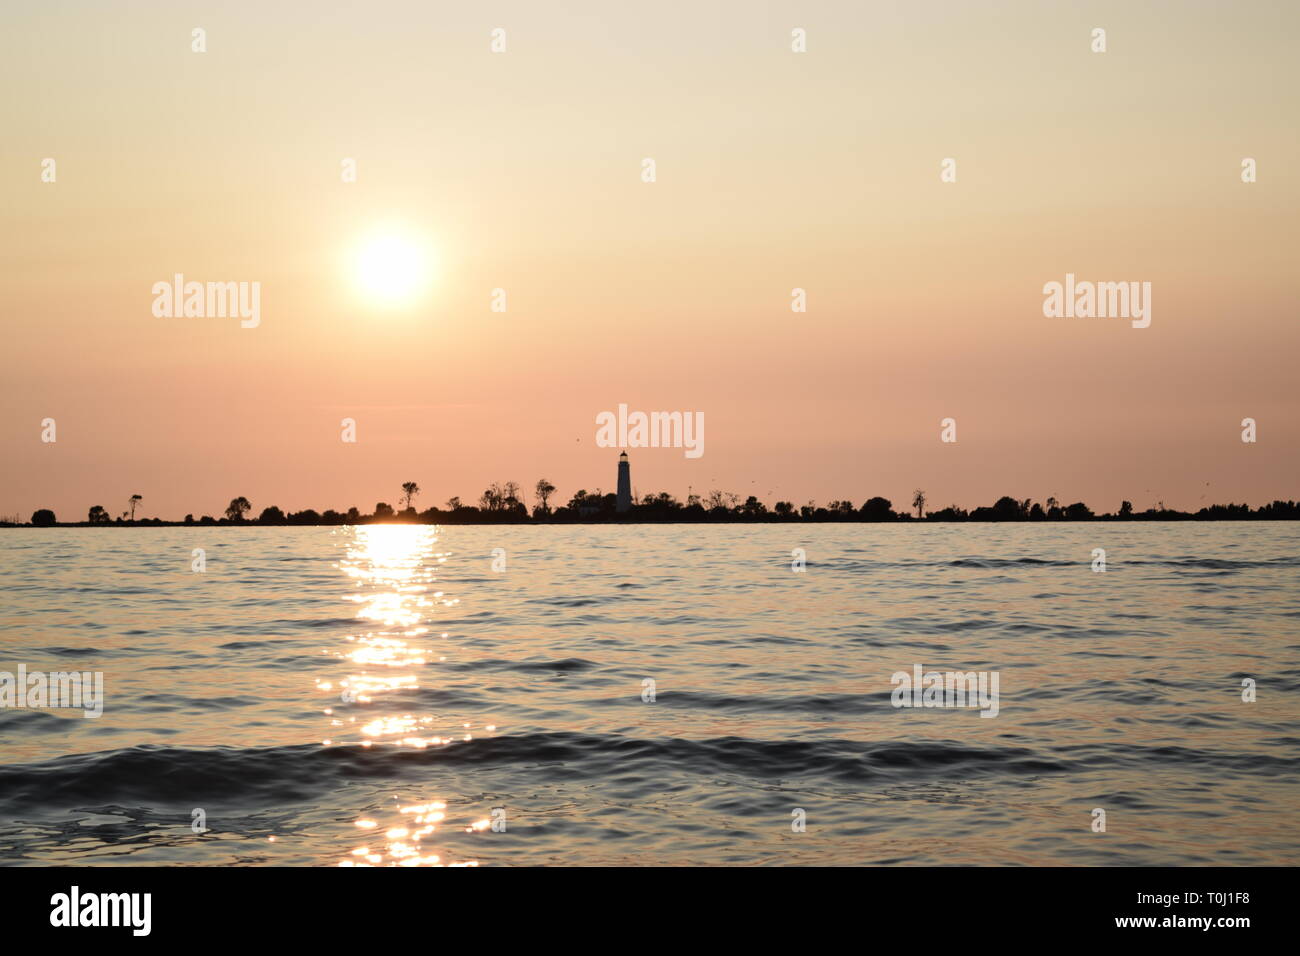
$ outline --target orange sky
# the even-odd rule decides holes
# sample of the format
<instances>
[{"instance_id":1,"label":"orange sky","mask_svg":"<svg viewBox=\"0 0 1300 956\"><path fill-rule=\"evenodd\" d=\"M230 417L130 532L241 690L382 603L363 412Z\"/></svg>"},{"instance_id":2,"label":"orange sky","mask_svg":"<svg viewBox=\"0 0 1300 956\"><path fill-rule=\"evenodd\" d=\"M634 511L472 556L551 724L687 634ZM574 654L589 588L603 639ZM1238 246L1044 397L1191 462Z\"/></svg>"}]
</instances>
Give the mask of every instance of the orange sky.
<instances>
[{"instance_id":1,"label":"orange sky","mask_svg":"<svg viewBox=\"0 0 1300 956\"><path fill-rule=\"evenodd\" d=\"M618 408L704 412L707 453L693 461L674 448L631 451L637 492L724 489L773 501L889 496L899 508L922 486L933 506L989 504L1001 494L1143 508L1297 497L1296 304L1300 87L1293 49L1300 13L1295 3L746 3L496 3L453 10L426 3L48 3L4 11L0 81L7 92L0 166L5 227L0 236L7 364L2 396L0 514L50 507L70 521L97 503L117 514L139 492L145 516L218 515L234 495L292 510L396 503L404 479L421 483L420 507L476 496L493 480L550 478L563 502L578 488L614 490L616 451L595 447L595 415ZM362 238L387 229L423 238L436 261L421 295L394 305L358 290L353 254ZM244 330L235 318L155 318L152 285L179 272L194 280L261 282L261 325ZM1044 282L1080 279L1152 282L1153 323L1042 316ZM943 417L958 420L957 444L938 441ZM1259 443L1240 442L1242 418L1258 420ZM807 29L808 53L790 52L791 28ZM1241 183L1242 157L1258 160L1258 183ZM808 290L808 312L790 312L792 288ZM339 440L343 417L357 419L358 443ZM507 289L508 312L488 310L493 288ZM957 159L957 183L939 182L944 157ZM1107 29L1107 53L1090 52L1090 31ZM490 53L492 28L506 29L507 52ZM207 53L191 52L192 28L206 29ZM357 182L340 181L343 158L357 159ZM57 443L40 441L44 418L57 420ZM641 182L642 158L656 160L657 182ZM44 158L57 160L57 182L40 181Z\"/></svg>"}]
</instances>

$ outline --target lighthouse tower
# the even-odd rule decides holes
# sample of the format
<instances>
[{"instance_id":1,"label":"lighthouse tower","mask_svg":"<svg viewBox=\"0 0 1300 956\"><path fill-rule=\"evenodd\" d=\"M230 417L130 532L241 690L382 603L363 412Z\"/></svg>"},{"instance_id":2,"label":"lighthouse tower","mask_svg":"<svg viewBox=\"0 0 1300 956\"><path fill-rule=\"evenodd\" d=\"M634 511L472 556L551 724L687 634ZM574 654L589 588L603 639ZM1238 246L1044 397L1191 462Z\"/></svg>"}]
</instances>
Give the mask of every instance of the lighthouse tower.
<instances>
[{"instance_id":1,"label":"lighthouse tower","mask_svg":"<svg viewBox=\"0 0 1300 956\"><path fill-rule=\"evenodd\" d=\"M629 460L625 450L620 456L618 464L616 509L619 513L629 511L632 504Z\"/></svg>"}]
</instances>

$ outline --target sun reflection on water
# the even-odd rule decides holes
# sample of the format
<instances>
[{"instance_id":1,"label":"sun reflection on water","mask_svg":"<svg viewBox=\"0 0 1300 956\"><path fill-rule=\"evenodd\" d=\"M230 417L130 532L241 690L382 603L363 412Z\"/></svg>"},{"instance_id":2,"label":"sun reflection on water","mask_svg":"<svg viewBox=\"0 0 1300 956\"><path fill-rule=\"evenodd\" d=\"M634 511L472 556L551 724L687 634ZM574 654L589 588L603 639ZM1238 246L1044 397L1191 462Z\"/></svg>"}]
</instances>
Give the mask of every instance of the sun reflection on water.
<instances>
[{"instance_id":1,"label":"sun reflection on water","mask_svg":"<svg viewBox=\"0 0 1300 956\"><path fill-rule=\"evenodd\" d=\"M325 652L350 666L347 676L337 681L317 681L317 691L332 698L323 711L332 729L322 746L385 746L422 749L473 740L470 722L402 709L383 711L393 695L419 690L424 667L447 659L432 643L448 638L448 633L433 634L425 622L439 608L460 603L434 588L436 570L450 555L437 550L437 529L429 526L375 525L353 528L338 566L357 590L345 599L357 605L356 619L373 628L346 636L345 647ZM350 850L339 866L476 866L478 861L448 862L420 842L433 836L446 816L446 804L440 800L394 807L395 815L385 827L368 815L353 822L357 830L371 838ZM480 829L477 821L461 828L470 833ZM497 728L489 723L484 729L489 735Z\"/></svg>"},{"instance_id":2,"label":"sun reflection on water","mask_svg":"<svg viewBox=\"0 0 1300 956\"><path fill-rule=\"evenodd\" d=\"M326 652L354 668L345 679L319 682L318 690L338 697L343 706L381 704L386 695L420 689L419 670L432 659L440 657L430 644L430 628L421 625L434 607L448 603L441 592L432 592L436 560L447 556L437 551L437 529L429 526L375 525L354 528L339 566L358 590L345 599L357 605L356 619L379 627L346 636L347 647ZM325 709L333 727L359 731L360 737L349 742L369 745L380 741L411 746L428 746L434 717L405 714L366 715L358 722L357 716L336 716L334 707Z\"/></svg>"},{"instance_id":3,"label":"sun reflection on water","mask_svg":"<svg viewBox=\"0 0 1300 956\"><path fill-rule=\"evenodd\" d=\"M478 866L478 861L444 862L439 854L429 852L420 842L427 837L433 835L446 816L446 804L438 801L399 807L400 823L384 831L382 850L374 848L375 840L353 848L347 857L338 862L341 867L390 866L446 866L457 867ZM355 821L355 827L364 832L377 831L378 822L366 817Z\"/></svg>"}]
</instances>

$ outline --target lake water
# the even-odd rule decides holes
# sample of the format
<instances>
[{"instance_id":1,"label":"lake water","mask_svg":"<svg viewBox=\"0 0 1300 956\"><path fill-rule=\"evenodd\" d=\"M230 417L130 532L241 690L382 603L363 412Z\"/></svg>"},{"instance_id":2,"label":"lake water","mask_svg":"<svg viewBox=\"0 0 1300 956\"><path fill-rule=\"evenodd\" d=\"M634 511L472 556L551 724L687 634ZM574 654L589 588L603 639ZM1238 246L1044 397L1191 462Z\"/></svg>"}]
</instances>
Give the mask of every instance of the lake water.
<instances>
[{"instance_id":1,"label":"lake water","mask_svg":"<svg viewBox=\"0 0 1300 956\"><path fill-rule=\"evenodd\" d=\"M0 671L102 671L106 696L99 719L68 710L0 709L0 862L11 864L1121 864L1300 864L1300 525L1277 523L1090 524L930 525L25 529L0 531ZM891 674L923 670L997 672L999 709L892 707ZM1093 548L1106 549L1106 572L1092 571ZM1243 678L1257 681L1256 702L1243 702ZM806 571L791 570L794 548L806 550ZM205 550L206 571L191 571L194 549ZM1105 810L1105 832L1094 832L1095 809Z\"/></svg>"}]
</instances>

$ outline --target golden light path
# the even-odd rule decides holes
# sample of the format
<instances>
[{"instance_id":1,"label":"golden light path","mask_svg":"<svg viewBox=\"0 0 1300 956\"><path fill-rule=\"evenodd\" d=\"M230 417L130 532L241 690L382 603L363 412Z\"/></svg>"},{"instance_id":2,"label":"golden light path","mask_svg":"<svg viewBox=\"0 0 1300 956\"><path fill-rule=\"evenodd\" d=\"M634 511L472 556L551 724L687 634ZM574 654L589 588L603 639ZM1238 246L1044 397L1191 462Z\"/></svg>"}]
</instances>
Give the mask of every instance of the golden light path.
<instances>
[{"instance_id":1,"label":"golden light path","mask_svg":"<svg viewBox=\"0 0 1300 956\"><path fill-rule=\"evenodd\" d=\"M420 688L420 672L429 664L447 659L431 643L449 636L444 632L435 636L425 623L434 609L459 603L434 589L437 567L450 556L437 550L437 529L428 526L370 525L346 529L345 555L338 565L358 590L345 599L358 605L356 618L374 628L347 637L348 647L325 652L352 665L352 671L341 682L317 681L317 690L340 703L323 708L332 729L323 746L390 746L422 749L473 740L472 723L463 722L451 733L437 725L434 715L398 711L359 717L346 713L355 707L367 712L381 708L386 695ZM358 833L374 838L361 842L339 861L339 866L477 866L477 861L449 862L427 845L447 819L445 801L421 799L405 804L395 799L388 826L366 816L353 822ZM460 824L464 831L481 832L489 827L487 819ZM482 729L489 734L497 729L491 723Z\"/></svg>"}]
</instances>

